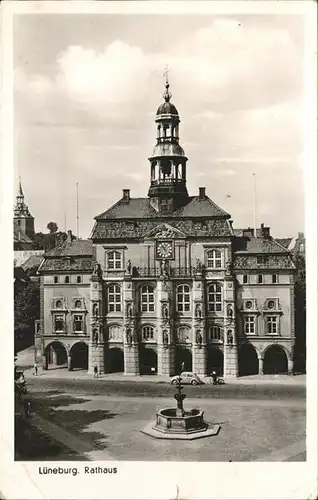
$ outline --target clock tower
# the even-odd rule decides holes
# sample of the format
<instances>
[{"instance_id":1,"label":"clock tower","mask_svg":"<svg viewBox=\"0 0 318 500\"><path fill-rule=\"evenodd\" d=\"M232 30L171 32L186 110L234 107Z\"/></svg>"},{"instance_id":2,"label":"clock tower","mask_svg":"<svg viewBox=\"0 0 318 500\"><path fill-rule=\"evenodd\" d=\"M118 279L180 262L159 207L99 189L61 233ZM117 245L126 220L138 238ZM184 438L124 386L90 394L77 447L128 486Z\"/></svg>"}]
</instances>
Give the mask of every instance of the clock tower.
<instances>
[{"instance_id":1,"label":"clock tower","mask_svg":"<svg viewBox=\"0 0 318 500\"><path fill-rule=\"evenodd\" d=\"M172 96L169 90L170 85L166 77L165 92L163 95L164 101L158 108L155 121L157 125L157 142L154 148L152 156L149 158L151 170L151 178L150 187L148 193L151 205L158 213L167 214L185 205L188 201L188 194L186 186L186 166L187 158L183 149L179 143L179 126L180 120L178 112L176 108L170 101Z\"/></svg>"}]
</instances>

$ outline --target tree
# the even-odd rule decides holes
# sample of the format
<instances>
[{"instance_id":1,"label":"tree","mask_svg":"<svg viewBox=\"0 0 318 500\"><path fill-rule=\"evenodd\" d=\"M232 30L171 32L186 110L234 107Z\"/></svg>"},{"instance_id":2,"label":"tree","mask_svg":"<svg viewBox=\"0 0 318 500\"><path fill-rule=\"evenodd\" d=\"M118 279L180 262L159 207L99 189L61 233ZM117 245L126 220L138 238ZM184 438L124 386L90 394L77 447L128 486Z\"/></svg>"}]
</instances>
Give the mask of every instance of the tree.
<instances>
[{"instance_id":1,"label":"tree","mask_svg":"<svg viewBox=\"0 0 318 500\"><path fill-rule=\"evenodd\" d=\"M58 229L58 227L56 223L52 221L47 224L47 229L49 229L50 233L56 233Z\"/></svg>"},{"instance_id":2,"label":"tree","mask_svg":"<svg viewBox=\"0 0 318 500\"><path fill-rule=\"evenodd\" d=\"M294 262L296 266L295 279L295 298L294 302L295 308L295 336L294 359L294 372L306 373L306 268L304 256L297 254L294 259Z\"/></svg>"},{"instance_id":3,"label":"tree","mask_svg":"<svg viewBox=\"0 0 318 500\"><path fill-rule=\"evenodd\" d=\"M34 323L36 319L39 319L40 315L40 286L39 282L27 281L23 287L16 289L14 300L14 319L15 341L15 348L17 352L22 349L27 347L33 344L34 336Z\"/></svg>"}]
</instances>

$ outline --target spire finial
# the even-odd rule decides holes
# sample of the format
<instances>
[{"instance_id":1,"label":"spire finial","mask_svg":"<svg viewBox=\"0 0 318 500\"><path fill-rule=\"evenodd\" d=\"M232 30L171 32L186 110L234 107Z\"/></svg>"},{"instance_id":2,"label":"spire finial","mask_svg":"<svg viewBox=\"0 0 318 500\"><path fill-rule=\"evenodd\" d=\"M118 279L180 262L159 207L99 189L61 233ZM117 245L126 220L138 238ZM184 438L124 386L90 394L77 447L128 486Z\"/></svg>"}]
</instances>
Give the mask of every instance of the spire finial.
<instances>
[{"instance_id":1,"label":"spire finial","mask_svg":"<svg viewBox=\"0 0 318 500\"><path fill-rule=\"evenodd\" d=\"M19 195L22 196L23 196L23 193L21 180L21 176L19 176Z\"/></svg>"},{"instance_id":2,"label":"spire finial","mask_svg":"<svg viewBox=\"0 0 318 500\"><path fill-rule=\"evenodd\" d=\"M169 72L168 65L165 66L165 72L164 70L163 76L165 76L166 81L165 86L166 90L163 96L166 102L169 102L172 96L172 95L169 91L169 86L170 88L168 77Z\"/></svg>"}]
</instances>

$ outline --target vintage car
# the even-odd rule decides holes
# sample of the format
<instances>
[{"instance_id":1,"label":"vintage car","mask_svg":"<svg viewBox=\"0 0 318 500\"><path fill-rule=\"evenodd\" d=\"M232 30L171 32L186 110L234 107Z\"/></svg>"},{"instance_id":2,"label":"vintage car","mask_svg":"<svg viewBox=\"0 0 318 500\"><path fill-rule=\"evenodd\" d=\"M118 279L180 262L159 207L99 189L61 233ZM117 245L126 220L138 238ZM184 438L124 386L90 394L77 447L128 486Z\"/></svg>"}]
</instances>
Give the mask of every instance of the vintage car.
<instances>
[{"instance_id":1,"label":"vintage car","mask_svg":"<svg viewBox=\"0 0 318 500\"><path fill-rule=\"evenodd\" d=\"M200 379L196 373L190 372L183 372L179 375L173 376L171 379L171 384L177 385L179 377L181 378L181 383L183 384L200 385L205 383Z\"/></svg>"}]
</instances>

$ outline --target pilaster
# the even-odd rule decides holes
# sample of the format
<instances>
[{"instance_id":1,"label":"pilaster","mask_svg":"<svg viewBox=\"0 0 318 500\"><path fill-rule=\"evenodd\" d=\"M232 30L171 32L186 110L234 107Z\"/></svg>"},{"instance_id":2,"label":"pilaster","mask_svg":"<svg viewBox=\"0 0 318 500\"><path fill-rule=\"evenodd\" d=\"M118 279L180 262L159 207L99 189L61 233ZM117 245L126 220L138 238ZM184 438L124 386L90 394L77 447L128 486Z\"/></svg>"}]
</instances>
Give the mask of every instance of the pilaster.
<instances>
[{"instance_id":1,"label":"pilaster","mask_svg":"<svg viewBox=\"0 0 318 500\"><path fill-rule=\"evenodd\" d=\"M173 323L171 307L172 301L172 283L166 275L165 277L160 277L157 283L157 309L158 313L157 318L157 328L158 336L157 340L158 350L158 365L157 370L159 375L173 375L175 362L174 360L175 350L172 344L172 340Z\"/></svg>"},{"instance_id":2,"label":"pilaster","mask_svg":"<svg viewBox=\"0 0 318 500\"><path fill-rule=\"evenodd\" d=\"M193 301L192 334L193 334L192 341L193 348L192 351L192 370L199 375L206 376L207 372L207 344L205 322L206 324L205 313L206 308L205 305L205 299L204 282L202 272L202 266L199 260L197 262L196 273L193 282Z\"/></svg>"},{"instance_id":3,"label":"pilaster","mask_svg":"<svg viewBox=\"0 0 318 500\"><path fill-rule=\"evenodd\" d=\"M133 284L130 267L129 265L124 277L123 286L123 293L124 307L123 311L124 333L124 371L125 375L140 375L139 358L139 341L137 333L137 328L136 311L134 283Z\"/></svg>"},{"instance_id":4,"label":"pilaster","mask_svg":"<svg viewBox=\"0 0 318 500\"><path fill-rule=\"evenodd\" d=\"M226 274L224 281L224 367L223 374L225 378L238 377L238 353L236 329L235 310L235 298L234 279L231 273L231 264L228 263Z\"/></svg>"},{"instance_id":5,"label":"pilaster","mask_svg":"<svg viewBox=\"0 0 318 500\"><path fill-rule=\"evenodd\" d=\"M90 300L89 331L90 335L89 346L89 355L88 372L93 373L96 366L99 374L105 373L104 358L105 343L104 342L104 331L103 308L103 288L102 271L99 264L96 263L94 269L90 282Z\"/></svg>"}]
</instances>

